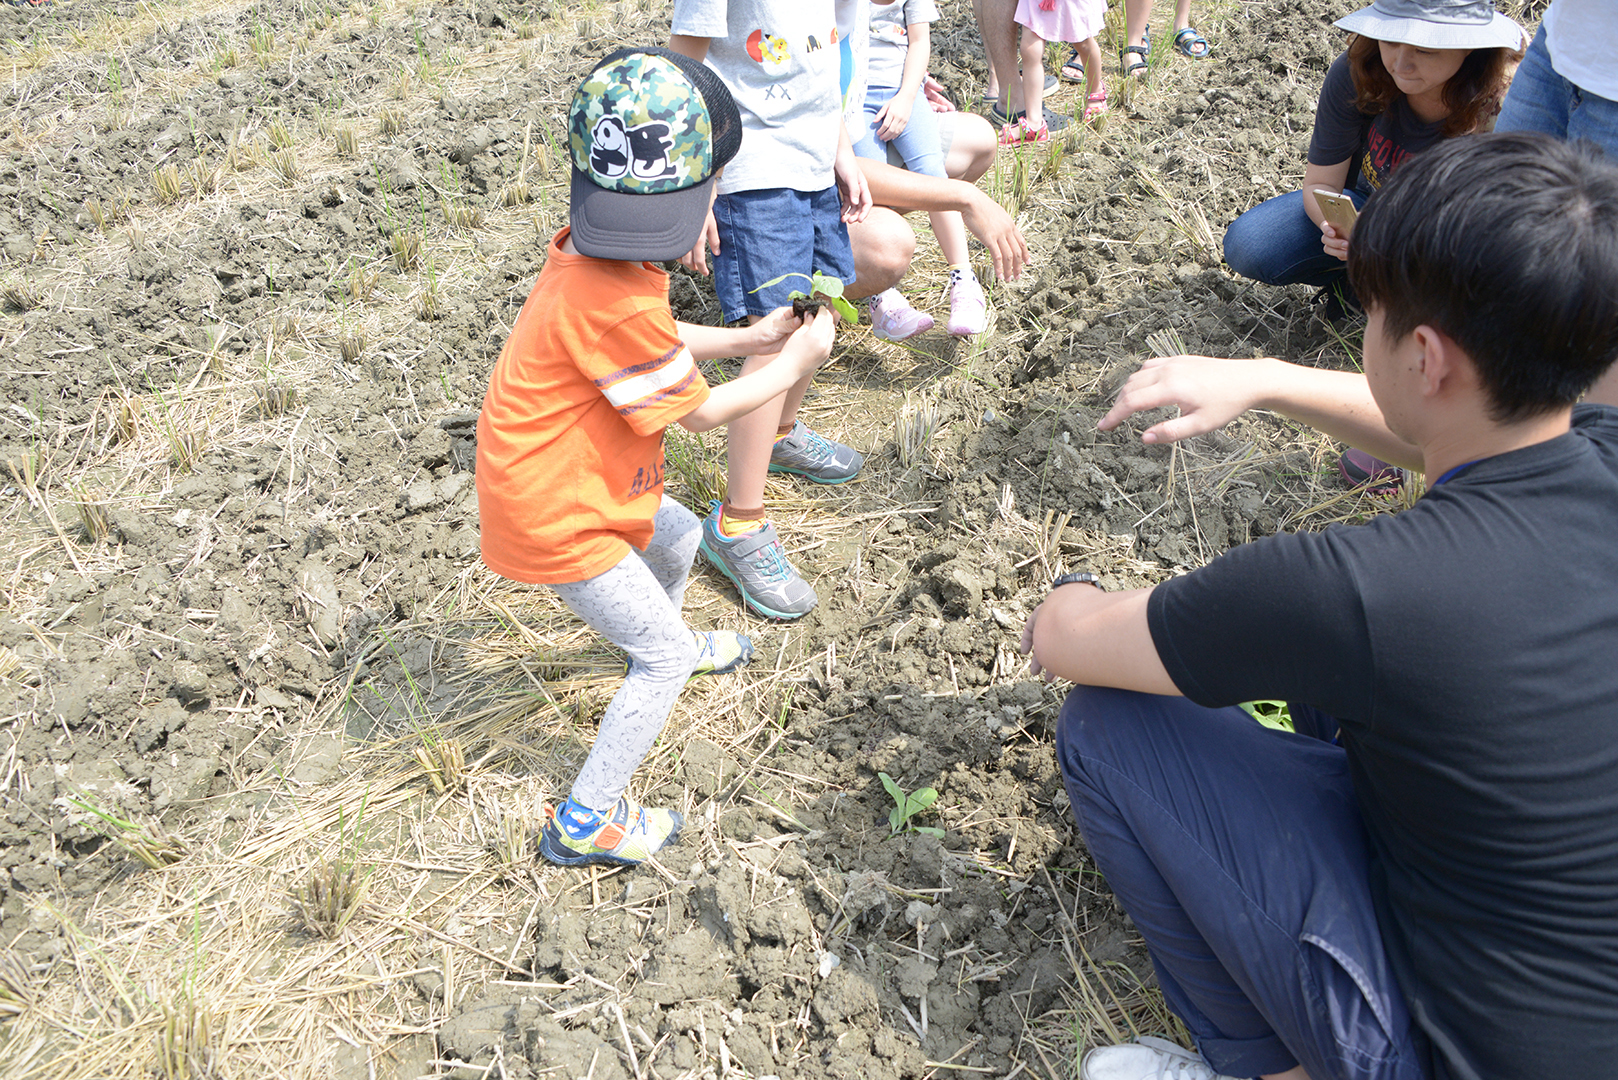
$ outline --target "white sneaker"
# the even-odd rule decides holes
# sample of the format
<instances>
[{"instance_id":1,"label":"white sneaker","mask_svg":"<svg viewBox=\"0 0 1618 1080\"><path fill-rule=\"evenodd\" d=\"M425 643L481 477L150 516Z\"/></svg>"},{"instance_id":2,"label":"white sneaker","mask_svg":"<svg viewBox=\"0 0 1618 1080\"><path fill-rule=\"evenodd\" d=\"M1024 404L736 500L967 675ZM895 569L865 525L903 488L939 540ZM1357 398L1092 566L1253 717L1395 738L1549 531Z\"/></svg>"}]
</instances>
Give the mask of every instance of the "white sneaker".
<instances>
[{"instance_id":1,"label":"white sneaker","mask_svg":"<svg viewBox=\"0 0 1618 1080\"><path fill-rule=\"evenodd\" d=\"M929 315L915 308L895 289L890 288L869 301L873 332L877 338L887 341L902 341L934 327L934 319Z\"/></svg>"},{"instance_id":2,"label":"white sneaker","mask_svg":"<svg viewBox=\"0 0 1618 1080\"><path fill-rule=\"evenodd\" d=\"M1135 1043L1093 1048L1085 1054L1081 1067L1081 1080L1237 1080L1217 1073L1198 1055L1166 1040L1150 1036L1141 1036Z\"/></svg>"},{"instance_id":3,"label":"white sneaker","mask_svg":"<svg viewBox=\"0 0 1618 1080\"><path fill-rule=\"evenodd\" d=\"M982 333L987 325L986 298L980 283L973 277L963 273L950 287L950 312L947 327L949 333L958 336L968 336Z\"/></svg>"}]
</instances>

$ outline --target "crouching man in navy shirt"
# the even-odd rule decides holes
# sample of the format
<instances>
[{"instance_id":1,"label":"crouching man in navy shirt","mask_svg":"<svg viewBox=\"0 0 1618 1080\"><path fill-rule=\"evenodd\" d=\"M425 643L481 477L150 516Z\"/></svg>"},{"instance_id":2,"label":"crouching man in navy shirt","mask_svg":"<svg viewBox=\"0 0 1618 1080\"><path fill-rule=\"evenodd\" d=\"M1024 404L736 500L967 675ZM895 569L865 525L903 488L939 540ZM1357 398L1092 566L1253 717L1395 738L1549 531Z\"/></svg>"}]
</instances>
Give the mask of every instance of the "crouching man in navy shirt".
<instances>
[{"instance_id":1,"label":"crouching man in navy shirt","mask_svg":"<svg viewBox=\"0 0 1618 1080\"><path fill-rule=\"evenodd\" d=\"M1035 670L1073 681L1056 746L1072 808L1093 858L1146 940L1166 999L1197 1040L1198 1055L1156 1039L1089 1051L1082 1068L1087 1080L1236 1077L1532 1080L1613 1075L1618 1061L1618 409L1576 403L1618 355L1618 169L1592 148L1516 132L1450 140L1408 161L1362 212L1350 245L1349 276L1368 313L1362 375L1314 370L1270 360L1155 359L1133 376L1100 426L1109 430L1134 412L1177 404L1182 415L1147 430L1146 442L1167 442L1215 429L1250 407L1274 410L1427 476L1428 491L1413 508L1357 526L1261 539L1153 588L1117 593L1060 578L1023 633ZM1259 727L1236 704L1255 699L1289 700L1297 734Z\"/></svg>"}]
</instances>

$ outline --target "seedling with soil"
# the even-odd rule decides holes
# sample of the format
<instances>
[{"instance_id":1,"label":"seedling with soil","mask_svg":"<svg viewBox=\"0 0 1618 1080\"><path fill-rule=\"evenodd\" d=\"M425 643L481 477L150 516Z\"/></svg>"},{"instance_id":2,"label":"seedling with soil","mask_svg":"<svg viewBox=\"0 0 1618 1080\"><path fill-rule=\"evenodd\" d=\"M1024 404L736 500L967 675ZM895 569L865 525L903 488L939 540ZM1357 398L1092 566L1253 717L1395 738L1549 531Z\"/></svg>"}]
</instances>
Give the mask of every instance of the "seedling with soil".
<instances>
[{"instance_id":1,"label":"seedling with soil","mask_svg":"<svg viewBox=\"0 0 1618 1080\"><path fill-rule=\"evenodd\" d=\"M784 274L761 285L751 292L757 292L791 278L802 278L810 283L810 291L793 290L789 295L794 314L800 320L817 316L823 303L829 305L846 322L853 323L858 321L857 311L843 295L845 286L842 279L815 271L812 275L797 273Z\"/></svg>"}]
</instances>

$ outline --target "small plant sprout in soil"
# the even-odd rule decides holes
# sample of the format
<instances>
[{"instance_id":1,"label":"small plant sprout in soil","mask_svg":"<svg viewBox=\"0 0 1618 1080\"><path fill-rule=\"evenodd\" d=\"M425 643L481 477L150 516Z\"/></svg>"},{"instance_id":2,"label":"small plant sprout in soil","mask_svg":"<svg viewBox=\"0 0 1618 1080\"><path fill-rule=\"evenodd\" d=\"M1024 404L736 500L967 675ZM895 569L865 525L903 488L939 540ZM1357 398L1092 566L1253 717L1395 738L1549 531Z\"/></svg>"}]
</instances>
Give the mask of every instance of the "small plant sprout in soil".
<instances>
[{"instance_id":1,"label":"small plant sprout in soil","mask_svg":"<svg viewBox=\"0 0 1618 1080\"><path fill-rule=\"evenodd\" d=\"M878 776L894 804L889 814L890 833L894 836L909 832L941 839L945 836L945 830L937 827L916 825L913 819L930 808L939 799L939 792L931 787L919 788L907 794L886 772L879 772Z\"/></svg>"},{"instance_id":2,"label":"small plant sprout in soil","mask_svg":"<svg viewBox=\"0 0 1618 1080\"><path fill-rule=\"evenodd\" d=\"M858 321L858 312L851 303L843 297L844 285L842 279L816 271L812 276L799 273L784 274L761 285L751 292L757 292L791 278L801 278L810 283L810 291L793 290L790 294L794 315L800 319L811 318L818 314L822 303L829 304L845 322L851 324Z\"/></svg>"}]
</instances>

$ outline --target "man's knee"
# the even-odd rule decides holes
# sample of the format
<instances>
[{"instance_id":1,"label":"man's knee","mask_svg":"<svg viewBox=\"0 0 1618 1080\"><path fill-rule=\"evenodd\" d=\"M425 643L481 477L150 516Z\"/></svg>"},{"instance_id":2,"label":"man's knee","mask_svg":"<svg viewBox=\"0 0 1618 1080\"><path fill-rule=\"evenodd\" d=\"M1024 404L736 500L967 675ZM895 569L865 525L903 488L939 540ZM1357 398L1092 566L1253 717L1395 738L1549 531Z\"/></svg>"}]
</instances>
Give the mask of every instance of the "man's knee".
<instances>
[{"instance_id":1,"label":"man's knee","mask_svg":"<svg viewBox=\"0 0 1618 1080\"><path fill-rule=\"evenodd\" d=\"M1108 757L1116 754L1116 740L1111 733L1122 721L1126 726L1131 715L1138 715L1143 707L1155 699L1153 695L1104 687L1077 685L1070 690L1060 712L1056 735L1057 758L1064 780L1070 783L1083 778L1088 764L1099 756Z\"/></svg>"},{"instance_id":2,"label":"man's knee","mask_svg":"<svg viewBox=\"0 0 1618 1080\"><path fill-rule=\"evenodd\" d=\"M946 173L952 178L974 184L993 164L997 147L997 138L993 127L981 116L970 113L955 113L954 127L946 159Z\"/></svg>"},{"instance_id":3,"label":"man's knee","mask_svg":"<svg viewBox=\"0 0 1618 1080\"><path fill-rule=\"evenodd\" d=\"M878 207L861 223L850 227L850 239L856 262L856 281L847 294L853 298L872 296L897 284L908 270L915 251L916 241L914 233L902 217L890 209Z\"/></svg>"}]
</instances>

